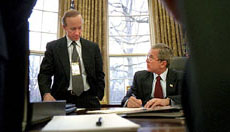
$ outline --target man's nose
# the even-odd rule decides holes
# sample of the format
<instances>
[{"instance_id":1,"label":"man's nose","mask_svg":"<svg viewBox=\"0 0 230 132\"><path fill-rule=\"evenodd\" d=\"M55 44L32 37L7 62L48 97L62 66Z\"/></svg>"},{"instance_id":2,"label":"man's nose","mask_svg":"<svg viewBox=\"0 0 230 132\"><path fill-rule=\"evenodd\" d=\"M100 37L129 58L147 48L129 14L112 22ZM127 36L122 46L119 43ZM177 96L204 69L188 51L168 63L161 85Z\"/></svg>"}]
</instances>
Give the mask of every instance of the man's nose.
<instances>
[{"instance_id":1,"label":"man's nose","mask_svg":"<svg viewBox=\"0 0 230 132\"><path fill-rule=\"evenodd\" d=\"M80 33L79 29L78 31L77 29L74 33L75 35L79 35Z\"/></svg>"}]
</instances>

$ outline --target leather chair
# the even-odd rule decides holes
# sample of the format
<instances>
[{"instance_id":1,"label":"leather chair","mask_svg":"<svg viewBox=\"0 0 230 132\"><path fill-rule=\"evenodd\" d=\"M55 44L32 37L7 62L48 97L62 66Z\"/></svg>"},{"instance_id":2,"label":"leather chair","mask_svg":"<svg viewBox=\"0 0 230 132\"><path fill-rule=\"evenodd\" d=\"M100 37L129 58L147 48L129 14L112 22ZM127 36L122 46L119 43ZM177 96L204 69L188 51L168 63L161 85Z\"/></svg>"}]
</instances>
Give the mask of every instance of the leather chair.
<instances>
[{"instance_id":1,"label":"leather chair","mask_svg":"<svg viewBox=\"0 0 230 132\"><path fill-rule=\"evenodd\" d=\"M171 60L171 62L169 66L169 68L179 71L184 71L185 65L188 59L187 57L173 57Z\"/></svg>"}]
</instances>

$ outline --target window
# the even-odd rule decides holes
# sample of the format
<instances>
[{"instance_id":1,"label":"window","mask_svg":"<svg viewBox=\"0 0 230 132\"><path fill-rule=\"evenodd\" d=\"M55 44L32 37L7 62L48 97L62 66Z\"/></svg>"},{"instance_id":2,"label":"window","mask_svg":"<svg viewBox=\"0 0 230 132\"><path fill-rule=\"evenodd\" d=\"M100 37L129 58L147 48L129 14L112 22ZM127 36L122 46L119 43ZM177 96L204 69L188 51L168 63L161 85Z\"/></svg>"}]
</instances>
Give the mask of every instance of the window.
<instances>
[{"instance_id":1,"label":"window","mask_svg":"<svg viewBox=\"0 0 230 132\"><path fill-rule=\"evenodd\" d=\"M110 87L109 94L109 98L110 104L119 104L126 93L126 87L132 85L132 80L135 72L137 71L146 69L146 65L145 61L146 59L146 55L149 50L151 45L150 42L149 23L148 4L147 0L109 0L108 4L109 14L108 19L109 17L109 69L110 67L109 76Z\"/></svg>"},{"instance_id":2,"label":"window","mask_svg":"<svg viewBox=\"0 0 230 132\"><path fill-rule=\"evenodd\" d=\"M29 59L30 63L29 68L29 74L30 78L29 83L30 98L30 102L34 102L41 101L40 92L38 87L37 78L38 73L40 68L40 64L42 60L45 49L46 51L46 46L47 42L57 39L58 12L59 0L37 0L37 2L29 19L29 25L30 23L29 32L30 55Z\"/></svg>"}]
</instances>

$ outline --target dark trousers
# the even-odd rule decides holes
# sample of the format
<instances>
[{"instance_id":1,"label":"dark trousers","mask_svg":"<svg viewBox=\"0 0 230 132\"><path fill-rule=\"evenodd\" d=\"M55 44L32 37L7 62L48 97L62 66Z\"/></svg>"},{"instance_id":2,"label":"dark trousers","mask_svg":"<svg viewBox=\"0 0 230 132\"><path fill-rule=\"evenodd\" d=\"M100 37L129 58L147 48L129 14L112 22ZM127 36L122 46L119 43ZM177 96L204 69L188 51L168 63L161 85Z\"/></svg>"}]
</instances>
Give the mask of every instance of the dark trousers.
<instances>
[{"instance_id":1,"label":"dark trousers","mask_svg":"<svg viewBox=\"0 0 230 132\"><path fill-rule=\"evenodd\" d=\"M76 105L77 108L100 108L101 106L99 100L95 95L91 95L89 92L85 91L79 96L77 96L71 93L71 91L68 91L66 97L66 99L67 103L71 103Z\"/></svg>"}]
</instances>

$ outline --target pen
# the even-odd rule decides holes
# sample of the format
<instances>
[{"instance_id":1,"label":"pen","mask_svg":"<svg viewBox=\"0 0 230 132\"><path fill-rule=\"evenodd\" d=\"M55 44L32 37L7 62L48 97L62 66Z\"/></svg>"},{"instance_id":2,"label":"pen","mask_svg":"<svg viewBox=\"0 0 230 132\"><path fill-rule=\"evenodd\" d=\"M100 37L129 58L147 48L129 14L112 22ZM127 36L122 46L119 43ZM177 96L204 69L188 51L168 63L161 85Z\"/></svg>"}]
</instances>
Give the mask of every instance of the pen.
<instances>
[{"instance_id":1,"label":"pen","mask_svg":"<svg viewBox=\"0 0 230 132\"><path fill-rule=\"evenodd\" d=\"M136 98L138 97L134 96L136 95L132 93L132 96ZM144 107L144 104L142 102L142 107Z\"/></svg>"},{"instance_id":2,"label":"pen","mask_svg":"<svg viewBox=\"0 0 230 132\"><path fill-rule=\"evenodd\" d=\"M99 117L98 121L96 122L96 126L101 126L102 124L102 117Z\"/></svg>"},{"instance_id":3,"label":"pen","mask_svg":"<svg viewBox=\"0 0 230 132\"><path fill-rule=\"evenodd\" d=\"M132 92L132 96L136 98L136 97Z\"/></svg>"}]
</instances>

